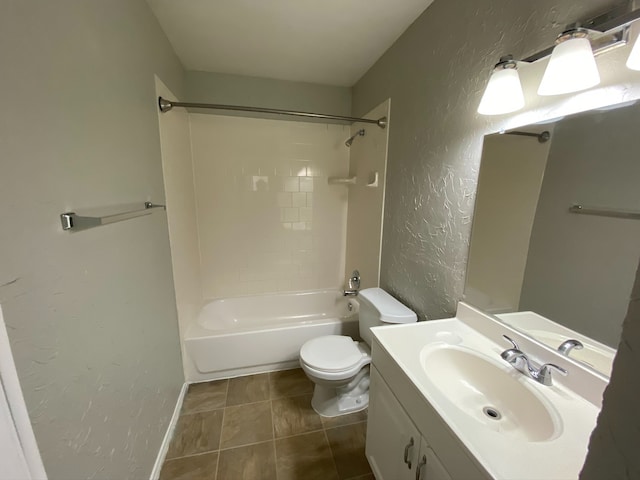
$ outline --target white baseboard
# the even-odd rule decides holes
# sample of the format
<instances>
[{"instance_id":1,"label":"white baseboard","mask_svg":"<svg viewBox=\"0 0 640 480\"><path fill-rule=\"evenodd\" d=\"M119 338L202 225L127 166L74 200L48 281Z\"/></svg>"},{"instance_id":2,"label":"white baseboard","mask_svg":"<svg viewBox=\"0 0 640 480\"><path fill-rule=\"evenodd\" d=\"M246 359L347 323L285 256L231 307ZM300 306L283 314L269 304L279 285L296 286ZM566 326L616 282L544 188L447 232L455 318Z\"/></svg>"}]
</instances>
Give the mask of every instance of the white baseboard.
<instances>
[{"instance_id":1,"label":"white baseboard","mask_svg":"<svg viewBox=\"0 0 640 480\"><path fill-rule=\"evenodd\" d=\"M179 417L182 406L188 387L188 383L184 383L181 390L175 406L174 411L166 432L154 465L150 478L150 480L158 480L169 446L171 440Z\"/></svg>"}]
</instances>

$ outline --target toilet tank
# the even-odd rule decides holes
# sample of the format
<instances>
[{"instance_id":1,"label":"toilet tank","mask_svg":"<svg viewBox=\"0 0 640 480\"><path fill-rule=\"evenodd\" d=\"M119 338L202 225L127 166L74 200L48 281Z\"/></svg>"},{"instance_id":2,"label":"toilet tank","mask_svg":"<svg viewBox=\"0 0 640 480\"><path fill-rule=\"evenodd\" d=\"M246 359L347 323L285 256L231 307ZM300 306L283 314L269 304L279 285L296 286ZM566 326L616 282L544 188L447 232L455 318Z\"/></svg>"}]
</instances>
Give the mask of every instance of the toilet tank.
<instances>
[{"instance_id":1,"label":"toilet tank","mask_svg":"<svg viewBox=\"0 0 640 480\"><path fill-rule=\"evenodd\" d=\"M358 295L359 311L359 329L361 338L366 344L370 346L372 341L372 336L371 327L392 324L413 323L417 321L417 315L411 310L393 297L381 288L368 288L360 291Z\"/></svg>"}]
</instances>

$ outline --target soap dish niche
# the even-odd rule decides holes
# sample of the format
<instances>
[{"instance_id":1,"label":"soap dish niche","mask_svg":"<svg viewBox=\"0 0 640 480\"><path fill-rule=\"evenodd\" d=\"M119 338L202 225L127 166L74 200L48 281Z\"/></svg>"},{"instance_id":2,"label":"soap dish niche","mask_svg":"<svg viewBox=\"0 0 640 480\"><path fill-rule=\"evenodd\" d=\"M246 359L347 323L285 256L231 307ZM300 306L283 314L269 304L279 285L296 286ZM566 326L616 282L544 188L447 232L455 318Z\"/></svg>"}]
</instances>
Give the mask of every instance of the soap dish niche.
<instances>
[{"instance_id":1,"label":"soap dish niche","mask_svg":"<svg viewBox=\"0 0 640 480\"><path fill-rule=\"evenodd\" d=\"M367 187L372 188L377 188L379 185L379 174L377 171L370 174L369 179L366 185Z\"/></svg>"},{"instance_id":2,"label":"soap dish niche","mask_svg":"<svg viewBox=\"0 0 640 480\"><path fill-rule=\"evenodd\" d=\"M329 177L328 180L328 184L331 185L356 185L357 177L353 176L354 177Z\"/></svg>"},{"instance_id":3,"label":"soap dish niche","mask_svg":"<svg viewBox=\"0 0 640 480\"><path fill-rule=\"evenodd\" d=\"M328 177L328 185L346 185L348 186L357 185L357 179L356 175L351 177ZM371 173L368 178L367 182L364 186L371 188L377 188L379 185L379 172L376 171Z\"/></svg>"}]
</instances>

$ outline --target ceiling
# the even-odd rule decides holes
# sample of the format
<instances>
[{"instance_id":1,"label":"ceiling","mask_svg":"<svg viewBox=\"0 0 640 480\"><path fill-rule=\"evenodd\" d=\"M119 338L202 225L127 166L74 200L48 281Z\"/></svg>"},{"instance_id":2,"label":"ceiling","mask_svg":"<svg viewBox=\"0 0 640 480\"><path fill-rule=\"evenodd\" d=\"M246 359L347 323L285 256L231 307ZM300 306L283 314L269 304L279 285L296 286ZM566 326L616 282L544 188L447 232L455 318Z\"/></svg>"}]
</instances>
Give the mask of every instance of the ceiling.
<instances>
[{"instance_id":1,"label":"ceiling","mask_svg":"<svg viewBox=\"0 0 640 480\"><path fill-rule=\"evenodd\" d=\"M181 0L147 0L186 70L207 71L342 86L352 86L434 0Z\"/></svg>"}]
</instances>

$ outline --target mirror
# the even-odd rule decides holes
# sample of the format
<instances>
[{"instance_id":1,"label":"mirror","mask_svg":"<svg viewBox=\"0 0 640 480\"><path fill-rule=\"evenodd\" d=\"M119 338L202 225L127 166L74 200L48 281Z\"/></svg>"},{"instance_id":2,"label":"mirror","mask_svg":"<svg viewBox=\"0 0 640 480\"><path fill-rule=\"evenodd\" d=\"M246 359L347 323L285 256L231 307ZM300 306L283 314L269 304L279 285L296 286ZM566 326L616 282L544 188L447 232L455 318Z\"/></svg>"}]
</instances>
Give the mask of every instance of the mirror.
<instances>
[{"instance_id":1,"label":"mirror","mask_svg":"<svg viewBox=\"0 0 640 480\"><path fill-rule=\"evenodd\" d=\"M636 127L640 122L640 105L620 105L613 108L595 110L560 119L552 123L522 127L514 131L486 136L480 169L464 299L556 350L567 339L579 340L585 348L566 346L569 357L582 361L608 377L628 306L640 254L640 140ZM582 204L582 209L570 208Z\"/></svg>"}]
</instances>

